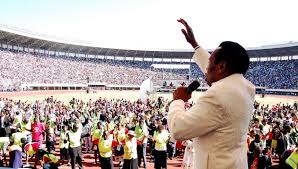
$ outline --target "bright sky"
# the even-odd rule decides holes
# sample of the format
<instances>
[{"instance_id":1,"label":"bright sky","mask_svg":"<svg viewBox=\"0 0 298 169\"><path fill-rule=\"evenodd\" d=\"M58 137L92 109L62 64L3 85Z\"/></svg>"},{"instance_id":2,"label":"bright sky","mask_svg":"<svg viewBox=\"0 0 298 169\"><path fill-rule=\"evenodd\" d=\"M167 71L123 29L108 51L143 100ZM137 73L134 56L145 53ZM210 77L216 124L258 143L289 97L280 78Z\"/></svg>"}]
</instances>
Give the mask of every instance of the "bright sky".
<instances>
[{"instance_id":1,"label":"bright sky","mask_svg":"<svg viewBox=\"0 0 298 169\"><path fill-rule=\"evenodd\" d=\"M96 46L129 49L190 49L191 47L184 39L184 37L180 31L182 27L176 20L181 17L186 19L192 27L195 33L196 38L201 45L209 49L216 48L221 41L230 40L238 42L246 47L252 47L271 44L284 43L291 41L298 41L298 9L298 0L6 0L2 0L0 8L0 24L4 24L30 30L34 32L47 34L69 39L75 39L93 42Z\"/></svg>"}]
</instances>

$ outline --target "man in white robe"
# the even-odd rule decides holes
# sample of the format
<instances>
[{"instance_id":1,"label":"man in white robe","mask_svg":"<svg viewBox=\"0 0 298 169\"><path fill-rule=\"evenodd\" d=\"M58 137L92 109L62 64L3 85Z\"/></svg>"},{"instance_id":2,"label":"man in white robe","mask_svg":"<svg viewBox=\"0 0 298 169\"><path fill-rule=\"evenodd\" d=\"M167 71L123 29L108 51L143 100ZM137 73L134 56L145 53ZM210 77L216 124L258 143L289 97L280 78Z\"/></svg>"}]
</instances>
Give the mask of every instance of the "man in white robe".
<instances>
[{"instance_id":1,"label":"man in white robe","mask_svg":"<svg viewBox=\"0 0 298 169\"><path fill-rule=\"evenodd\" d=\"M215 49L211 55L198 44L194 37L192 30L182 18L177 21L181 23L187 28L181 30L185 36L187 41L192 45L195 50L193 58L196 63L205 75L206 81L210 88L205 92L201 96L193 107L186 111L184 107L185 103L191 98L191 94L188 93L186 87L179 87L173 94L174 99L169 108L168 123L170 132L173 138L180 140L194 139L194 168L199 169L247 169L247 150L246 137L250 118L253 112L253 106L255 94L255 88L253 84L243 77L249 67L249 58L244 48L235 42L222 42L217 49Z\"/></svg>"}]
</instances>

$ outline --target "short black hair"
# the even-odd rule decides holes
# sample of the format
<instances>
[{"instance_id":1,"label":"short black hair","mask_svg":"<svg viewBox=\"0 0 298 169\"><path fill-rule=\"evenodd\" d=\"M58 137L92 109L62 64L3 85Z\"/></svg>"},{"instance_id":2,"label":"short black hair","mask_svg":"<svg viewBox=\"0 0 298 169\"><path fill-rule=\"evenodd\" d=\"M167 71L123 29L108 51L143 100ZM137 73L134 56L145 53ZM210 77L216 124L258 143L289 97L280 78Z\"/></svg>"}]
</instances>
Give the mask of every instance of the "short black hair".
<instances>
[{"instance_id":1,"label":"short black hair","mask_svg":"<svg viewBox=\"0 0 298 169\"><path fill-rule=\"evenodd\" d=\"M222 48L220 49L219 49L215 57L215 64L217 64L222 61L225 61L227 64L228 68L231 73L240 73L244 75L248 69L249 65L249 57L246 50L240 45L238 43L230 41L224 41L218 46Z\"/></svg>"}]
</instances>

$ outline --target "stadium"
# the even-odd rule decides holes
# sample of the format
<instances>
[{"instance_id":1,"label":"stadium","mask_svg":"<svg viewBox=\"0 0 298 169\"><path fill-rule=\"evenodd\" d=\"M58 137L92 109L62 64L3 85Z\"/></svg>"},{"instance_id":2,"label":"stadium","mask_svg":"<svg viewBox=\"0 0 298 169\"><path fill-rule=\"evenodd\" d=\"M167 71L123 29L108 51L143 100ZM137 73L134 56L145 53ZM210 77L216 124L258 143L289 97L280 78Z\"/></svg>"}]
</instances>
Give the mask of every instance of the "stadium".
<instances>
[{"instance_id":1,"label":"stadium","mask_svg":"<svg viewBox=\"0 0 298 169\"><path fill-rule=\"evenodd\" d=\"M154 89L154 99L161 96L167 100L171 99L171 91L184 82L187 84L195 79L199 79L202 85L195 94L195 98L199 97L201 91L206 90L207 85L204 85L203 75L192 60L193 51L146 51L93 47L83 43L62 41L20 30L3 26L0 31L1 61L1 98L7 98L16 100L29 101L41 100L52 97L65 102L69 101L73 98L78 98L87 101L91 99L95 100L100 97L111 99L126 99L136 101L139 97L139 91L141 83L149 77L153 77ZM293 104L297 100L298 86L298 59L298 43L287 43L278 45L247 49L251 62L251 66L246 76L257 86L257 91L261 94L256 99L264 103L272 105L282 102ZM173 167L180 165L178 161ZM157 66L157 68L151 66L153 65Z\"/></svg>"},{"instance_id":2,"label":"stadium","mask_svg":"<svg viewBox=\"0 0 298 169\"><path fill-rule=\"evenodd\" d=\"M0 25L0 132L0 167L23 168L59 168L66 169L71 168L71 156L78 156L75 162L82 164L84 168L125 168L126 145L127 137L135 137L138 144L135 148L137 157L131 157L141 161L137 164L139 168L158 168L156 163L162 158L161 153L165 153L166 168L194 168L192 163L194 151L193 140L178 141L170 137L167 128L167 118L174 91L181 86L187 86L196 80L201 84L193 93L190 101L184 105L186 109L190 109L203 94L210 88L206 81L205 76L193 59L194 50L150 50L115 48L96 45L92 43L59 38L16 27L5 25ZM256 86L256 92L253 116L251 117L246 139L247 143L248 166L255 164L255 159L264 159L267 168L282 168L290 165L287 160L297 148L298 142L297 122L298 98L298 41L278 44L246 48L250 63L248 70L244 76ZM160 125L167 133L167 138L164 142L165 149L160 150L155 146ZM76 126L82 129L82 133L77 137L68 133ZM76 154L72 145L73 140L69 137L79 140L75 144L79 144ZM111 135L111 146L105 146L103 142L109 139ZM256 151L260 151L257 158L254 158ZM211 49L207 52L212 53L215 49ZM262 145L259 150L255 147ZM36 128L43 131L35 131ZM71 154L69 149L73 149Z\"/></svg>"},{"instance_id":3,"label":"stadium","mask_svg":"<svg viewBox=\"0 0 298 169\"><path fill-rule=\"evenodd\" d=\"M6 61L9 56L13 59L24 59L29 61L19 63L24 65L16 72L14 77L6 78L6 71L1 71L4 75L1 79L1 91L8 91L39 90L50 90L61 89L59 90L81 89L101 87L106 88L137 89L144 80L150 77L154 76L154 86L161 88L164 82L177 84L179 82L183 82L187 83L194 79L200 79L203 84L202 87L206 86L203 81L203 74L198 68L192 59L193 51L148 51L105 48L89 46L85 44L77 42L69 42L61 40L53 40L54 38L44 36L20 30L3 25L2 28L0 42L2 50L3 60ZM256 86L263 88L265 93L274 93L290 95L297 95L297 67L298 43L289 43L283 44L247 49L252 64L247 74L247 78L253 82ZM52 75L46 71L45 63L52 63L49 69L53 71ZM26 78L26 74L41 74L46 73L40 76ZM112 69L117 70L114 74L108 71ZM14 66L6 62L1 65ZM69 67L79 68L78 72ZM69 66L63 68L62 63ZM8 70L14 71L14 69L7 67ZM76 63L82 63L80 68ZM34 63L37 69L34 71ZM33 61L40 58L40 61ZM30 70L21 70L27 68ZM91 72L92 68L96 70ZM8 76L11 72L7 72Z\"/></svg>"}]
</instances>

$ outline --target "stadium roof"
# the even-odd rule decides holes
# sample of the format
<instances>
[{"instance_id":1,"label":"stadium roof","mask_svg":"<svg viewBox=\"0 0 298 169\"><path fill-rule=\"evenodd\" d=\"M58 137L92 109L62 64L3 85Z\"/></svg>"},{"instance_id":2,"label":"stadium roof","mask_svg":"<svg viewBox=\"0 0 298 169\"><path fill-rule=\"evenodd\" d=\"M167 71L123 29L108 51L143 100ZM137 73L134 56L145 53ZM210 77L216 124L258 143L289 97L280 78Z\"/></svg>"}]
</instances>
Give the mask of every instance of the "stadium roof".
<instances>
[{"instance_id":1,"label":"stadium roof","mask_svg":"<svg viewBox=\"0 0 298 169\"><path fill-rule=\"evenodd\" d=\"M32 32L11 27L3 25L0 25L0 43L15 46L45 50L63 52L84 54L93 55L112 56L129 57L152 58L184 59L188 59L192 58L193 51L182 51L158 50L154 51L150 50L142 50L120 49L98 47L88 42L74 41L60 40L54 37L50 37L46 35L37 34ZM254 48L247 48L248 53L251 58L282 56L291 56L298 55L298 45L297 41L292 43L289 43L277 45L266 46Z\"/></svg>"}]
</instances>

